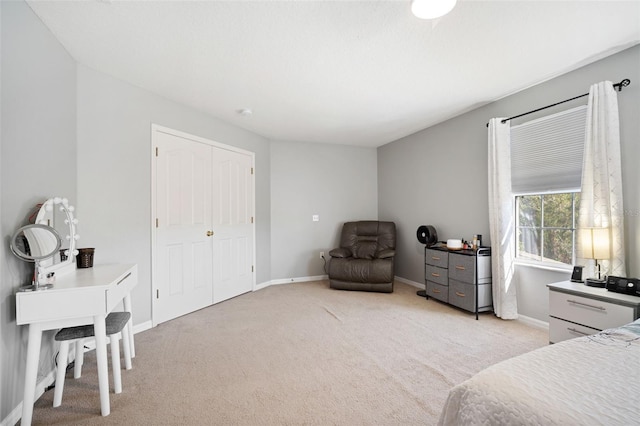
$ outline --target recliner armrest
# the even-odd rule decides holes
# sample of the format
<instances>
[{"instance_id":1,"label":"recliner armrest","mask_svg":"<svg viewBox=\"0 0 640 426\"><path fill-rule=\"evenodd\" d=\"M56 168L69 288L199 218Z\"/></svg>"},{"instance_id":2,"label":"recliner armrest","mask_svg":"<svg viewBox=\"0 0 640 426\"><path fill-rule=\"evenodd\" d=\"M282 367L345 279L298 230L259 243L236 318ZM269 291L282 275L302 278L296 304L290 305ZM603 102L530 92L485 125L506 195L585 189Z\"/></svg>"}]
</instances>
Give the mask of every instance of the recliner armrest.
<instances>
[{"instance_id":1,"label":"recliner armrest","mask_svg":"<svg viewBox=\"0 0 640 426\"><path fill-rule=\"evenodd\" d=\"M347 258L352 256L351 250L344 248L340 248L332 249L329 253L330 257L343 258Z\"/></svg>"},{"instance_id":2,"label":"recliner armrest","mask_svg":"<svg viewBox=\"0 0 640 426\"><path fill-rule=\"evenodd\" d=\"M376 257L380 259L391 258L395 256L395 250L389 249L385 249L380 251L376 254Z\"/></svg>"}]
</instances>

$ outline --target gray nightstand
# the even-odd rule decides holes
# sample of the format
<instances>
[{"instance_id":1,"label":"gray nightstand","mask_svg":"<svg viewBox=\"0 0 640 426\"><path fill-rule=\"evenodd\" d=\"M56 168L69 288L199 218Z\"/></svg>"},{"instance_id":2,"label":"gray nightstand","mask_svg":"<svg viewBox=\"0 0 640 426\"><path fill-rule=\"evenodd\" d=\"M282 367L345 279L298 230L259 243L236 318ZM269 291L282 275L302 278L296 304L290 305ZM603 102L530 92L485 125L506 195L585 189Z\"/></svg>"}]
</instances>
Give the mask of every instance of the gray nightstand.
<instances>
[{"instance_id":1,"label":"gray nightstand","mask_svg":"<svg viewBox=\"0 0 640 426\"><path fill-rule=\"evenodd\" d=\"M555 343L575 337L594 334L602 330L621 326L631 322L640 317L640 297L612 292L602 288L589 287L581 283L567 281L548 284L549 292L549 343Z\"/></svg>"}]
</instances>

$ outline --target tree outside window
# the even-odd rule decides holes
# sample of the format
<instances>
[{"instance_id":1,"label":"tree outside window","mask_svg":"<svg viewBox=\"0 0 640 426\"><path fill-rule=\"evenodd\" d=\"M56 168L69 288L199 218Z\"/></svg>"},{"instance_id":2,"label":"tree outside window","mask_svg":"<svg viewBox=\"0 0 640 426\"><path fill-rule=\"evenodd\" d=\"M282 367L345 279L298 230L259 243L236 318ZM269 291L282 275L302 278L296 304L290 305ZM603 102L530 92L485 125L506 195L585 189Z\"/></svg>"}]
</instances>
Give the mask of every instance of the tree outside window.
<instances>
[{"instance_id":1,"label":"tree outside window","mask_svg":"<svg viewBox=\"0 0 640 426\"><path fill-rule=\"evenodd\" d=\"M567 265L572 265L575 259L576 229L580 192L561 193L525 195L516 196L517 236L517 258L524 260L547 263Z\"/></svg>"}]
</instances>

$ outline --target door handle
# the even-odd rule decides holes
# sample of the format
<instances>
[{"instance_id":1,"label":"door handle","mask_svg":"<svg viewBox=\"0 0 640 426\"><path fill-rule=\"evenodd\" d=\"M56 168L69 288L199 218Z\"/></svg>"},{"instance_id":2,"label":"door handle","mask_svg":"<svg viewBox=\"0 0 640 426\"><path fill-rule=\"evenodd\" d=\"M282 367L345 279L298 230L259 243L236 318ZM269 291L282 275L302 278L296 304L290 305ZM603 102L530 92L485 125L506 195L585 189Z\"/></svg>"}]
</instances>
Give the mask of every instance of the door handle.
<instances>
[{"instance_id":1,"label":"door handle","mask_svg":"<svg viewBox=\"0 0 640 426\"><path fill-rule=\"evenodd\" d=\"M210 237L214 235L214 232L210 230L209 231L208 230L206 234L209 238Z\"/></svg>"}]
</instances>

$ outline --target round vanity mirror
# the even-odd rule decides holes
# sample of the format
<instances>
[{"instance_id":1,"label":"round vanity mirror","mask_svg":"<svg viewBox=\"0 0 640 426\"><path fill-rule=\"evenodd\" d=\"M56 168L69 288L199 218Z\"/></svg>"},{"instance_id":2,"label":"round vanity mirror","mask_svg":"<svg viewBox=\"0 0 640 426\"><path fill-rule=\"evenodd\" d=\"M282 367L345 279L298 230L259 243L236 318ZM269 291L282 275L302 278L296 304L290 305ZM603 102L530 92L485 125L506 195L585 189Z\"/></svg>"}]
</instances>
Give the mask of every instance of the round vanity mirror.
<instances>
[{"instance_id":1,"label":"round vanity mirror","mask_svg":"<svg viewBox=\"0 0 640 426\"><path fill-rule=\"evenodd\" d=\"M26 261L35 263L35 271L33 283L20 289L22 291L30 291L50 288L54 274L43 271L42 262L48 262L52 258L60 256L61 238L55 229L49 226L40 224L31 224L20 228L15 232L10 242L10 250L19 258Z\"/></svg>"},{"instance_id":2,"label":"round vanity mirror","mask_svg":"<svg viewBox=\"0 0 640 426\"><path fill-rule=\"evenodd\" d=\"M13 236L10 243L10 247L13 253L18 257L24 260L32 262L48 259L59 254L59 250L61 246L61 240L59 235L56 230L46 225L34 224L20 227Z\"/></svg>"}]
</instances>

